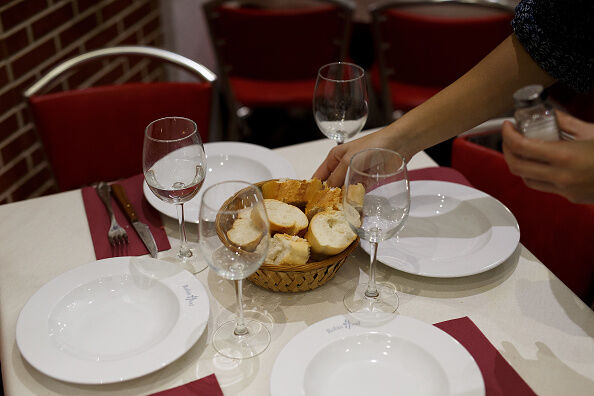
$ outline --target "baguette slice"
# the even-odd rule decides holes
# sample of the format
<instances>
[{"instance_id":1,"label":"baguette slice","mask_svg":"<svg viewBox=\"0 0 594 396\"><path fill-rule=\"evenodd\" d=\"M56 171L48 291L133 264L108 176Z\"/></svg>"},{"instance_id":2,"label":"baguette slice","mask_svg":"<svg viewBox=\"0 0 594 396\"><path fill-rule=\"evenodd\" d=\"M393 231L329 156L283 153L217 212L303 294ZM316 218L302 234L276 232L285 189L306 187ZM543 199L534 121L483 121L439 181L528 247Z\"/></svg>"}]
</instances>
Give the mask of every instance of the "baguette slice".
<instances>
[{"instance_id":1,"label":"baguette slice","mask_svg":"<svg viewBox=\"0 0 594 396\"><path fill-rule=\"evenodd\" d=\"M312 253L328 256L338 254L348 247L356 238L356 234L352 230L341 211L333 210L330 210L317 213L311 220L310 226L305 236L311 246Z\"/></svg>"},{"instance_id":2,"label":"baguette slice","mask_svg":"<svg viewBox=\"0 0 594 396\"><path fill-rule=\"evenodd\" d=\"M249 209L241 212L238 217L233 223L232 227L227 232L227 236L230 242L244 250L251 251L255 250L264 235L261 231L261 228L256 228Z\"/></svg>"},{"instance_id":3,"label":"baguette slice","mask_svg":"<svg viewBox=\"0 0 594 396\"><path fill-rule=\"evenodd\" d=\"M317 213L329 210L341 210L342 206L342 189L338 187L328 188L321 190L315 192L305 207L305 213L308 219L312 219Z\"/></svg>"},{"instance_id":4,"label":"baguette slice","mask_svg":"<svg viewBox=\"0 0 594 396\"><path fill-rule=\"evenodd\" d=\"M277 233L293 235L302 234L307 228L309 223L307 218L303 212L298 207L273 199L265 199L264 203L270 224L270 231L272 234Z\"/></svg>"},{"instance_id":5,"label":"baguette slice","mask_svg":"<svg viewBox=\"0 0 594 396\"><path fill-rule=\"evenodd\" d=\"M265 260L264 261L265 264L280 265L301 265L307 263L310 255L310 245L306 239L291 235L283 234L275 234L270 240L268 252Z\"/></svg>"},{"instance_id":6,"label":"baguette slice","mask_svg":"<svg viewBox=\"0 0 594 396\"><path fill-rule=\"evenodd\" d=\"M365 190L364 186L360 183L357 184L353 184L349 186L347 194L347 202L353 207L357 210L362 210L364 201Z\"/></svg>"},{"instance_id":7,"label":"baguette slice","mask_svg":"<svg viewBox=\"0 0 594 396\"><path fill-rule=\"evenodd\" d=\"M275 199L299 207L304 207L311 198L314 192L320 190L322 187L322 182L318 179L301 180L285 179L279 179L264 183L261 187L264 199Z\"/></svg>"}]
</instances>

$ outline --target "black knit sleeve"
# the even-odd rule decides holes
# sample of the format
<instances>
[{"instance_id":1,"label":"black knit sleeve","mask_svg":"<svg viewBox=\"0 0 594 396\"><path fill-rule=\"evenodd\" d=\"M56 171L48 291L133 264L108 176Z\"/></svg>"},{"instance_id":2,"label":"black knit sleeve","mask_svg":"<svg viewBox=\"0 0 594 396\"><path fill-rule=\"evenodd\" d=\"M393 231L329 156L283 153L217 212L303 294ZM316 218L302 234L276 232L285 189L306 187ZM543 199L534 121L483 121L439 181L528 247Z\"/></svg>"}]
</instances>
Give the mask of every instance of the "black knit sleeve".
<instances>
[{"instance_id":1,"label":"black knit sleeve","mask_svg":"<svg viewBox=\"0 0 594 396\"><path fill-rule=\"evenodd\" d=\"M576 91L585 93L591 91L594 86L594 0L575 0L571 1L557 0L523 0L518 4L512 23L513 30L518 39L528 53L539 66L554 78L563 82Z\"/></svg>"}]
</instances>

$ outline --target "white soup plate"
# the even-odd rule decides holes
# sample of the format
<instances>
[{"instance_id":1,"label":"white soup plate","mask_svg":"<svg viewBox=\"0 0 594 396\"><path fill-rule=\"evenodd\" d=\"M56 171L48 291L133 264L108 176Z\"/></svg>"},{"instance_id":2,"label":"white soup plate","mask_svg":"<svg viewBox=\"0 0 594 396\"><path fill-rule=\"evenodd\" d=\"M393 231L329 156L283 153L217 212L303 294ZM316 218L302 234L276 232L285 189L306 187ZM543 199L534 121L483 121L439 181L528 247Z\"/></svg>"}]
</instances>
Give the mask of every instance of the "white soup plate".
<instances>
[{"instance_id":1,"label":"white soup plate","mask_svg":"<svg viewBox=\"0 0 594 396\"><path fill-rule=\"evenodd\" d=\"M188 272L179 269L175 264L146 257L117 257L85 264L59 275L39 289L28 301L22 310L17 322L16 333L17 344L25 360L42 373L59 380L82 384L103 384L124 381L153 372L176 360L194 345L205 329L209 314L209 302L207 293L201 282Z\"/></svg>"},{"instance_id":2,"label":"white soup plate","mask_svg":"<svg viewBox=\"0 0 594 396\"><path fill-rule=\"evenodd\" d=\"M459 395L472 396L485 394L484 382L478 366L467 350L456 340L438 328L413 318L398 315L386 323L373 325L364 325L353 317L339 315L317 322L296 335L282 350L275 361L271 375L271 396L278 396L371 395L375 396L402 395Z\"/></svg>"}]
</instances>

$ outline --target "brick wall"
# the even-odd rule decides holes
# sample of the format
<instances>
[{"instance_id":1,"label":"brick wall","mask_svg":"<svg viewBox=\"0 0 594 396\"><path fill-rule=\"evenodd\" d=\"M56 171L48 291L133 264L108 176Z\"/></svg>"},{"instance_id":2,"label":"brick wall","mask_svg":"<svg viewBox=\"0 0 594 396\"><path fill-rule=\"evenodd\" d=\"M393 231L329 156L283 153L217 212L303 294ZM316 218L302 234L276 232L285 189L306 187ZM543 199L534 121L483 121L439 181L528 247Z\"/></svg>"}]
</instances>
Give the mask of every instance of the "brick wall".
<instances>
[{"instance_id":1,"label":"brick wall","mask_svg":"<svg viewBox=\"0 0 594 396\"><path fill-rule=\"evenodd\" d=\"M135 44L160 46L162 39L161 25L159 15L159 4L157 0L13 0L0 2L0 204L34 197L58 191L56 186L22 94L24 90L55 65L75 55L99 48L117 45L130 45ZM72 76L56 82L49 91L81 88L96 85L137 81L153 81L162 79L164 71L147 60L129 61L118 59L101 67L89 66Z\"/></svg>"}]
</instances>

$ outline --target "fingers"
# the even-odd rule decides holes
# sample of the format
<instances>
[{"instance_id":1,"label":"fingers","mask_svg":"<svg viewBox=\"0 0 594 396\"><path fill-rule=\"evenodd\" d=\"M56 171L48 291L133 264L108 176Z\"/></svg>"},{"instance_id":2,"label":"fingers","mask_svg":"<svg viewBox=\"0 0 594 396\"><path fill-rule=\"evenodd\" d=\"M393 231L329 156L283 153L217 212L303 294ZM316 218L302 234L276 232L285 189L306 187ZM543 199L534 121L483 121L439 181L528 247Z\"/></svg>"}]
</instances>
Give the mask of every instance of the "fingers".
<instances>
[{"instance_id":1,"label":"fingers","mask_svg":"<svg viewBox=\"0 0 594 396\"><path fill-rule=\"evenodd\" d=\"M314 173L313 178L317 178L321 180L327 180L328 178L336 168L339 164L343 155L343 151L342 146L336 146L330 150L326 158Z\"/></svg>"},{"instance_id":2,"label":"fingers","mask_svg":"<svg viewBox=\"0 0 594 396\"><path fill-rule=\"evenodd\" d=\"M570 135L579 140L594 139L594 124L588 123L572 116L566 113L560 111L556 111L557 118L560 129Z\"/></svg>"},{"instance_id":3,"label":"fingers","mask_svg":"<svg viewBox=\"0 0 594 396\"><path fill-rule=\"evenodd\" d=\"M563 192L557 187L551 183L538 180L528 179L527 178L523 180L527 186L533 189L541 191L551 193L560 194Z\"/></svg>"},{"instance_id":4,"label":"fingers","mask_svg":"<svg viewBox=\"0 0 594 396\"><path fill-rule=\"evenodd\" d=\"M549 163L555 161L559 155L559 142L552 142L526 138L515 129L510 122L505 121L502 128L503 144L505 149L516 156L532 160L543 163Z\"/></svg>"},{"instance_id":5,"label":"fingers","mask_svg":"<svg viewBox=\"0 0 594 396\"><path fill-rule=\"evenodd\" d=\"M327 184L332 187L339 187L343 185L345 181L345 177L348 169L349 164L347 160L342 160L338 165L332 173L327 180Z\"/></svg>"},{"instance_id":6,"label":"fingers","mask_svg":"<svg viewBox=\"0 0 594 396\"><path fill-rule=\"evenodd\" d=\"M547 164L542 163L527 159L514 153L504 144L503 149L504 156L511 173L518 176L535 180L545 180L551 176L551 167Z\"/></svg>"}]
</instances>

